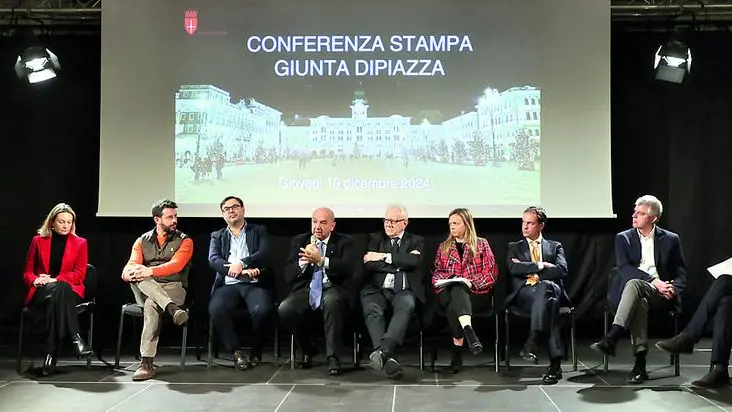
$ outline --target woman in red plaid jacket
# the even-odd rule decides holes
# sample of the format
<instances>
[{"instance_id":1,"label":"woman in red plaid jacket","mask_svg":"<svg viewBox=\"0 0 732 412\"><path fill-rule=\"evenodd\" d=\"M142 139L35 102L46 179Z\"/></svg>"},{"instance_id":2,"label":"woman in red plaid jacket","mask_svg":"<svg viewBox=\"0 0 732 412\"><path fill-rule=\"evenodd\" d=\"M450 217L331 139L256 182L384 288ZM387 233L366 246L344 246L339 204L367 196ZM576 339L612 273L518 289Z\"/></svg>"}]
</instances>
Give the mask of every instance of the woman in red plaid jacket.
<instances>
[{"instance_id":1,"label":"woman in red plaid jacket","mask_svg":"<svg viewBox=\"0 0 732 412\"><path fill-rule=\"evenodd\" d=\"M459 208L449 212L449 237L439 245L432 272L432 283L440 305L444 309L453 337L453 351L450 372L457 373L462 367L462 349L464 337L472 354L476 355L482 352L483 347L471 325L471 318L473 311L490 305L489 293L497 278L498 272L494 256L486 239L477 237L473 218L469 209Z\"/></svg>"}]
</instances>

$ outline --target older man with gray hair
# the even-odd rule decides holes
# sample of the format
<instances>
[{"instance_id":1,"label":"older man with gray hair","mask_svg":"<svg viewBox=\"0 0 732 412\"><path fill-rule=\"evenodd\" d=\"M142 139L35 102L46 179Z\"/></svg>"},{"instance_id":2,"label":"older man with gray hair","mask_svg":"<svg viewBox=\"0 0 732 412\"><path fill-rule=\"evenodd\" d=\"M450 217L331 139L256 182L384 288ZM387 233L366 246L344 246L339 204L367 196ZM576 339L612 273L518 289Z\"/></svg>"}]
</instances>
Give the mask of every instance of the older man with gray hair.
<instances>
[{"instance_id":1,"label":"older man with gray hair","mask_svg":"<svg viewBox=\"0 0 732 412\"><path fill-rule=\"evenodd\" d=\"M655 196L646 195L636 199L632 222L633 228L617 234L615 242L616 266L617 275L611 288L610 299L612 305L616 310L612 326L604 338L590 347L607 355L615 355L616 343L627 330L630 334L635 363L628 378L628 383L640 384L648 379L646 367L648 316L649 308L679 309L681 304L680 296L686 283L686 270L679 235L656 226L663 210L662 204Z\"/></svg>"},{"instance_id":2,"label":"older man with gray hair","mask_svg":"<svg viewBox=\"0 0 732 412\"><path fill-rule=\"evenodd\" d=\"M360 293L365 321L374 349L369 358L373 369L379 371L383 369L388 377L396 379L402 377L402 367L394 357L394 352L402 344L409 321L415 309L416 301L424 303L426 299L425 290L428 273L422 266L424 237L406 232L409 217L406 208L400 205L391 205L386 209L383 221L383 230L370 234L366 253L363 258L365 269L364 286ZM392 314L387 318L388 313Z\"/></svg>"}]
</instances>

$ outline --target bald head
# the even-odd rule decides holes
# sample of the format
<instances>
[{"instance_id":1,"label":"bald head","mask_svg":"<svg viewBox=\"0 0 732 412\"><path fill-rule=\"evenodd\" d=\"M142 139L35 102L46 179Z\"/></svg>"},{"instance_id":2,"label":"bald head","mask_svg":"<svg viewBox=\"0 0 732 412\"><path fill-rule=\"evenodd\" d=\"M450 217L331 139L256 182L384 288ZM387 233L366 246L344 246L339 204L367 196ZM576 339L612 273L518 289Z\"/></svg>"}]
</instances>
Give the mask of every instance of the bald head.
<instances>
[{"instance_id":1,"label":"bald head","mask_svg":"<svg viewBox=\"0 0 732 412\"><path fill-rule=\"evenodd\" d=\"M312 215L312 224L311 231L320 241L328 238L335 227L335 221L334 212L330 208L322 207L315 210Z\"/></svg>"}]
</instances>

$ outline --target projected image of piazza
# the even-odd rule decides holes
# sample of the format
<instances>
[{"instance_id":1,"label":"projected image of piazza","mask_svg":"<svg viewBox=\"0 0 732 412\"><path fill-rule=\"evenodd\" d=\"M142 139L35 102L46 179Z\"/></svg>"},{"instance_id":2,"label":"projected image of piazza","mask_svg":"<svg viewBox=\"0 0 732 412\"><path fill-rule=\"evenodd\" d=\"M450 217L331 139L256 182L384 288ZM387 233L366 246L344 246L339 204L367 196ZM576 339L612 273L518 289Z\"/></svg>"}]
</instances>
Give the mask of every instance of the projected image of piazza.
<instances>
[{"instance_id":1,"label":"projected image of piazza","mask_svg":"<svg viewBox=\"0 0 732 412\"><path fill-rule=\"evenodd\" d=\"M540 201L541 99L538 68L539 54L528 40L532 34L530 23L522 30L515 30L514 46L496 46L494 37L503 31L469 15L471 10L451 9L430 26L419 22L409 1L401 3L390 18L363 20L343 6L335 20L312 10L312 1L301 12L309 17L296 29L290 26L289 14L260 4L256 14L265 13L267 25L249 26L241 32L226 25L227 36L207 36L204 42L181 30L180 41L216 49L221 56L205 60L212 66L204 76L197 69L175 92L176 197L180 202L201 203L231 191L246 181L247 193L279 203L316 203L322 199L332 199L338 204L383 204L399 197L423 204L443 200L448 202L517 205ZM198 30L205 31L204 25L224 24L226 16L207 6L196 9ZM514 71L503 68L505 60L518 60L525 68ZM214 62L226 55L237 63L220 68ZM476 185L490 189L477 196L470 189ZM487 13L493 9L478 7Z\"/></svg>"}]
</instances>

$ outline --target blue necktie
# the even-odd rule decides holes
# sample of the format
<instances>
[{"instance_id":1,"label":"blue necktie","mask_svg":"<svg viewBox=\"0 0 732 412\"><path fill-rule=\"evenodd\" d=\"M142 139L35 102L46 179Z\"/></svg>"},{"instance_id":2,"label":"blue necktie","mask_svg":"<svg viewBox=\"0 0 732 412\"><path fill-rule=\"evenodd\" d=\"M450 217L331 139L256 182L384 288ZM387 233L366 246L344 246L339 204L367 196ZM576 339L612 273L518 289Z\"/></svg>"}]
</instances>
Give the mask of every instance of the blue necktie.
<instances>
[{"instance_id":1,"label":"blue necktie","mask_svg":"<svg viewBox=\"0 0 732 412\"><path fill-rule=\"evenodd\" d=\"M312 279L310 283L309 304L312 309L316 309L320 307L321 303L323 280L324 271L323 267L319 265L315 265L313 270L313 274ZM323 255L323 242L319 240L317 243L317 247L322 257Z\"/></svg>"}]
</instances>

